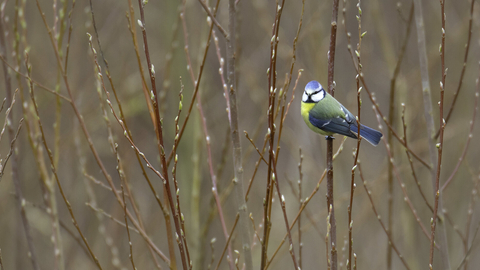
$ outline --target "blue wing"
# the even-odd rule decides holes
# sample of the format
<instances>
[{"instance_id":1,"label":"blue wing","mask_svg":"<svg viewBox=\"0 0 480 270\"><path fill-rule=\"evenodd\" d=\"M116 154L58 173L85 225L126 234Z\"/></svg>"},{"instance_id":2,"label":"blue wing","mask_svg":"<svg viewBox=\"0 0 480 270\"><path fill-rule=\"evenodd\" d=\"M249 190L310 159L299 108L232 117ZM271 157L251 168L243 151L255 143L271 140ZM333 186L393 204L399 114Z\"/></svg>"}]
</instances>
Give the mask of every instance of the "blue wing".
<instances>
[{"instance_id":1,"label":"blue wing","mask_svg":"<svg viewBox=\"0 0 480 270\"><path fill-rule=\"evenodd\" d=\"M353 133L351 129L352 129L351 126L355 126L355 130L357 128L356 127L355 123L351 122L347 122L346 120L342 118L338 118L324 119L316 118L311 114L309 114L309 119L311 124L320 129L324 131L329 132L335 133L347 136L353 138L357 138L356 134Z\"/></svg>"},{"instance_id":2,"label":"blue wing","mask_svg":"<svg viewBox=\"0 0 480 270\"><path fill-rule=\"evenodd\" d=\"M347 136L356 139L358 138L359 130L356 122L352 121L350 122L342 118L322 119L316 118L310 113L309 118L310 122L316 127L324 131L338 134ZM378 131L364 125L360 124L360 136L366 140L374 146L378 145L379 142L383 135Z\"/></svg>"},{"instance_id":3,"label":"blue wing","mask_svg":"<svg viewBox=\"0 0 480 270\"><path fill-rule=\"evenodd\" d=\"M360 124L360 136L375 146L378 145L378 144L380 140L383 135L378 131L364 125ZM351 131L356 134L358 134L358 129L356 125L352 125L351 127Z\"/></svg>"}]
</instances>

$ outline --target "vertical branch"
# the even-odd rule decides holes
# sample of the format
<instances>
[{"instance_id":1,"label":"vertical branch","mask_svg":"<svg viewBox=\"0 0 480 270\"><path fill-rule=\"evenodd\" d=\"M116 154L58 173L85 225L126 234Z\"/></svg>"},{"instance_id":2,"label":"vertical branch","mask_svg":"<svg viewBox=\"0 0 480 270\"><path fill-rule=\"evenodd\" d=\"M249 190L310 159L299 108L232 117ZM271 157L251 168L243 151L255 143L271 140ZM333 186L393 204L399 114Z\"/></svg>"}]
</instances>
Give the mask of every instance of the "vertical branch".
<instances>
[{"instance_id":1,"label":"vertical branch","mask_svg":"<svg viewBox=\"0 0 480 270\"><path fill-rule=\"evenodd\" d=\"M334 212L333 191L333 137L327 137L327 209L330 214L329 220L330 236L331 260L331 269L336 270L337 268L336 234L336 224ZM333 0L331 25L330 44L328 54L328 90L331 95L334 96L334 90L335 86L334 77L334 66L336 42L337 23L339 0Z\"/></svg>"},{"instance_id":2,"label":"vertical branch","mask_svg":"<svg viewBox=\"0 0 480 270\"><path fill-rule=\"evenodd\" d=\"M351 178L350 191L350 200L349 205L347 210L348 212L348 259L346 263L347 269L350 270L352 269L353 240L353 221L352 216L353 200L354 192L356 187L355 180L355 171L357 167L360 145L361 140L361 136L358 136L357 141L357 146L355 151L354 162L351 172L352 174ZM362 34L361 29L361 25L362 11L360 5L362 1L358 0L357 6L358 12L357 18L358 24L358 36L359 40L357 46L356 54L357 58L357 73L356 77L357 101L357 119L356 117L357 126L360 127L361 111L361 96L360 75L362 71L361 58L361 42L364 35Z\"/></svg>"},{"instance_id":3,"label":"vertical branch","mask_svg":"<svg viewBox=\"0 0 480 270\"><path fill-rule=\"evenodd\" d=\"M393 127L395 124L395 102L396 82L398 75L400 71L401 64L405 53L411 30L411 26L413 21L414 5L412 1L412 3L408 19L406 32L395 68L392 77L390 81L390 91L389 108L388 121ZM388 165L388 230L393 236L393 193L393 180L394 176L393 169L393 164L389 162ZM388 145L390 149L392 156L394 156L393 139L393 135L392 130L388 129L387 140ZM392 269L392 248L387 242L387 269ZM407 144L405 137L404 139L405 144ZM409 153L407 150L407 156Z\"/></svg>"},{"instance_id":4,"label":"vertical branch","mask_svg":"<svg viewBox=\"0 0 480 270\"><path fill-rule=\"evenodd\" d=\"M17 151L13 151L11 157L11 173L15 188L17 203L22 221L23 227L26 237L29 253L29 257L31 261L34 270L40 269L38 263L31 233L30 225L25 212L25 201L22 192L18 168ZM8 69L5 61L2 62L4 80L6 93L6 101L8 106L12 106L15 100L12 94L11 78L8 72ZM7 56L7 50L5 38L6 33L4 27L4 14L1 10L0 17L0 54L4 60ZM7 116L7 128L10 141L14 140L15 136L15 133L12 126L13 124L13 110ZM10 111L14 108L10 107Z\"/></svg>"},{"instance_id":5,"label":"vertical branch","mask_svg":"<svg viewBox=\"0 0 480 270\"><path fill-rule=\"evenodd\" d=\"M437 163L434 162L437 158L437 147L434 139L435 131L435 127L432 112L432 105L428 69L426 42L422 7L420 0L414 0L415 10L415 16L419 54L420 69L422 80L422 87L424 106L424 112L426 123L429 148L431 171L431 180L434 192L435 201L434 216L432 231L438 226L438 236L436 240L430 236L432 244L435 241L435 245L439 246L439 250L442 263L442 269L450 269L450 265L446 233L446 228L441 220L437 226L437 218L438 214L435 209L443 209L442 197L439 192L438 183L440 170L439 166L442 158L438 157ZM442 60L442 74L441 91L440 128L444 127L443 110L443 91L445 75L444 60ZM440 48L441 55L444 55L444 45L445 17L443 3L442 5L442 44ZM440 146L438 155L441 155L441 151L443 140L443 131L441 131ZM431 254L431 259L433 259L433 254ZM430 252L433 253L433 247Z\"/></svg>"},{"instance_id":6,"label":"vertical branch","mask_svg":"<svg viewBox=\"0 0 480 270\"><path fill-rule=\"evenodd\" d=\"M130 232L128 224L127 213L126 208L127 210L127 205L125 199L125 194L124 190L123 185L121 186L123 203L124 215L125 225L129 242L129 256L131 264L133 269L136 269L135 264L133 258L133 248L131 239L130 234ZM125 184L127 184L126 182Z\"/></svg>"},{"instance_id":7,"label":"vertical branch","mask_svg":"<svg viewBox=\"0 0 480 270\"><path fill-rule=\"evenodd\" d=\"M144 44L144 49L148 67L152 90L151 99L153 104L156 136L157 136L157 145L159 149L160 159L163 171L164 183L164 189L170 205L171 214L174 214L174 221L176 232L176 237L181 239L178 242L183 269L188 269L186 256L186 248L187 242L181 237L185 234L181 228L179 208L175 209L175 205L171 191L170 183L168 175L168 166L166 160L163 138L163 129L160 117L158 102L158 98L156 86L155 72L153 64L151 62L149 51L145 22L144 9L146 2L138 1L141 19L141 26Z\"/></svg>"},{"instance_id":8,"label":"vertical branch","mask_svg":"<svg viewBox=\"0 0 480 270\"><path fill-rule=\"evenodd\" d=\"M263 269L268 257L267 254L269 238L271 226L271 214L273 198L273 185L276 186L282 209L290 246L289 249L296 270L298 268L293 245L290 228L285 208L285 202L284 198L281 194L278 181L276 179L278 175L276 169L277 161L274 149L275 134L276 130L275 121L275 102L277 89L276 84L276 76L277 72L276 68L278 43L279 39L279 30L280 20L284 9L285 1L283 1L277 5L275 18L272 31L272 36L270 44L271 48L270 53L270 65L267 73L268 77L269 106L268 109L268 127L267 136L269 136L269 158L268 162L266 196L264 207L264 218L265 222L264 237L262 243L262 253L261 268ZM279 94L279 102L284 97L286 90L285 88L283 94ZM278 140L280 140L282 125L281 121ZM279 148L277 148L277 156L278 154ZM284 110L282 110L283 115Z\"/></svg>"},{"instance_id":9,"label":"vertical branch","mask_svg":"<svg viewBox=\"0 0 480 270\"><path fill-rule=\"evenodd\" d=\"M377 210L376 209L371 193L367 186L367 182L365 181L360 163L359 162L359 166L358 166L360 178L362 182L367 195L372 206L372 209L376 217L389 240L389 244L390 244L397 255L406 269L409 270L410 268L407 263L404 257L396 246L393 238L383 222Z\"/></svg>"},{"instance_id":10,"label":"vertical branch","mask_svg":"<svg viewBox=\"0 0 480 270\"><path fill-rule=\"evenodd\" d=\"M227 230L222 208L220 198L218 194L217 181L217 177L215 174L213 167L213 160L211 148L210 138L204 113L201 99L199 94L196 97L196 102L201 124L203 130L206 143L207 157L207 161L209 168L210 175L212 183L212 190L218 211L218 213L225 238L225 242L229 237ZM185 0L181 8L183 8L180 16L181 18L183 28L185 48L185 51L189 73L193 84L193 88L197 87L196 86L195 77L193 71L193 67L190 56L188 42L188 35L186 22L185 18L186 6ZM232 270L234 269L234 265L232 260L233 254L231 249L231 245L228 245L228 252L230 260L229 262L230 268ZM212 15L210 11L206 4L201 1L200 2L204 5L206 10L209 11L211 15L208 19L212 19L216 22L215 16L213 13ZM212 30L207 42L210 43L210 36L214 36L214 31ZM176 139L174 145L178 145L178 139ZM177 148L173 147L175 148L171 151L176 151ZM217 9L215 9L215 14L216 14Z\"/></svg>"},{"instance_id":11,"label":"vertical branch","mask_svg":"<svg viewBox=\"0 0 480 270\"><path fill-rule=\"evenodd\" d=\"M54 157L46 142L46 138L42 123L40 117L35 97L33 83L29 80L30 91L30 95L33 107L38 124L40 131L42 141L49 158L50 163L52 172L62 197L68 209L73 224L77 230L84 243L88 250L90 255L94 261L98 269L102 270L102 268L96 256L93 252L87 240L83 234L79 226L70 203L66 197L60 182L54 160ZM26 64L29 76L30 78L31 72L31 67L28 61L28 54L26 60ZM59 60L59 58L56 59Z\"/></svg>"},{"instance_id":12,"label":"vertical branch","mask_svg":"<svg viewBox=\"0 0 480 270\"><path fill-rule=\"evenodd\" d=\"M445 122L443 109L444 105L444 91L446 75L445 62L445 0L440 0L441 9L442 25L442 35L440 49L441 64L442 72L440 84L440 97L439 108L440 112L439 121L440 133L439 142L435 145L438 149L437 161L435 178L434 189L435 202L433 215L431 223L431 233L430 252L429 265L430 269L433 269L433 262L435 243L435 232L437 224L437 220L439 204L440 192L440 183L439 185L441 168L443 147ZM441 258L448 257L448 253L440 254ZM439 245L446 247L446 241ZM446 269L450 268L449 264Z\"/></svg>"},{"instance_id":13,"label":"vertical branch","mask_svg":"<svg viewBox=\"0 0 480 270\"><path fill-rule=\"evenodd\" d=\"M153 195L163 214L166 225L167 241L170 254L170 261L175 262L175 258L172 229L171 228L170 216L167 209L163 205L159 196L146 172L145 167L138 152L134 151L143 175ZM92 23L101 57L105 66L105 74L109 82L117 104L121 121L122 121L128 136L133 140L132 134L127 122L123 109L122 104L117 93L110 71L109 66L102 49L99 35L97 29L92 1L90 0L90 6L92 19ZM138 219L138 224L141 229L145 231L145 228L137 206L133 198L129 185L126 183L124 188L131 202L134 212ZM97 60L97 54L93 47L91 36L89 40L92 53L98 70L102 71ZM156 267L160 268L157 259L154 255L154 252L151 246L148 246L149 250L153 257ZM132 35L135 36L135 27L131 28L129 23L129 28ZM99 80L105 90L103 75ZM133 9L132 5L131 8L129 17L134 17ZM134 41L135 50L138 54L138 47ZM105 91L108 100L111 100L108 98L109 94ZM148 99L147 104L152 105ZM143 69L140 64L141 72ZM131 1L129 1L129 5L131 5ZM142 73L142 78L144 77Z\"/></svg>"},{"instance_id":14,"label":"vertical branch","mask_svg":"<svg viewBox=\"0 0 480 270\"><path fill-rule=\"evenodd\" d=\"M473 18L474 6L475 0L471 0L470 15L469 26L467 42L465 46L465 51L463 64L462 69L460 76L458 85L453 98L452 103L445 119L445 125L449 120L452 113L459 94L462 86L466 68L469 52L470 45L471 41L472 31ZM440 133L440 130L439 129L435 137L437 139Z\"/></svg>"},{"instance_id":15,"label":"vertical branch","mask_svg":"<svg viewBox=\"0 0 480 270\"><path fill-rule=\"evenodd\" d=\"M236 33L236 11L235 0L229 0L228 10L229 8L229 35L226 40L227 46L227 86L229 91L230 105L231 106L229 111L231 120L230 125L233 147L234 174L235 192L237 207L238 211L240 214L239 223L239 227L244 255L243 256L246 270L252 270L253 268L250 243L250 226L248 218L248 210L245 198L243 183L243 168L242 153L240 141L240 137L238 123L237 98L237 93L235 73L235 40L234 33Z\"/></svg>"}]
</instances>

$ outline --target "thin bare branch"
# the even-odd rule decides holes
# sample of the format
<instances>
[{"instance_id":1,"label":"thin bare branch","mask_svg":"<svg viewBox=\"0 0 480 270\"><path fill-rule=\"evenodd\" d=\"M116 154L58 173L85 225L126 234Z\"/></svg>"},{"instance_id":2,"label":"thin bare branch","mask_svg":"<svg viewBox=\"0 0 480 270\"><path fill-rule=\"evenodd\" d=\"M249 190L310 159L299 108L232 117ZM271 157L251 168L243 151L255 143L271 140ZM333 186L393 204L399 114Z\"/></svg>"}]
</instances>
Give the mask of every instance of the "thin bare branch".
<instances>
[{"instance_id":1,"label":"thin bare branch","mask_svg":"<svg viewBox=\"0 0 480 270\"><path fill-rule=\"evenodd\" d=\"M226 31L220 24L217 20L214 14L213 15L210 9L204 1L205 0L198 0L201 5L207 13L208 15L210 20L214 23L225 38L226 39L228 40L230 37L229 33L226 32Z\"/></svg>"}]
</instances>

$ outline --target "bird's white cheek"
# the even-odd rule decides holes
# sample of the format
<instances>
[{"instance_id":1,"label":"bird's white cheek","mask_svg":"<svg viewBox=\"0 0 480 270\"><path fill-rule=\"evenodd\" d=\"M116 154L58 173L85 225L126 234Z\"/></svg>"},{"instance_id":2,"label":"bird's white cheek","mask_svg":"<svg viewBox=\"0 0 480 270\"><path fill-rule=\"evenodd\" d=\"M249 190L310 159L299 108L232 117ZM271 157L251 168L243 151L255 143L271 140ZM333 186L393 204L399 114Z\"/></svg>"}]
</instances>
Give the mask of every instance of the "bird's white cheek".
<instances>
[{"instance_id":1,"label":"bird's white cheek","mask_svg":"<svg viewBox=\"0 0 480 270\"><path fill-rule=\"evenodd\" d=\"M304 92L302 97L302 101L305 102L308 100L308 95Z\"/></svg>"},{"instance_id":2,"label":"bird's white cheek","mask_svg":"<svg viewBox=\"0 0 480 270\"><path fill-rule=\"evenodd\" d=\"M315 93L315 94L311 96L313 102L314 101L316 103L323 99L325 97L324 92L325 91L321 91L317 93Z\"/></svg>"}]
</instances>

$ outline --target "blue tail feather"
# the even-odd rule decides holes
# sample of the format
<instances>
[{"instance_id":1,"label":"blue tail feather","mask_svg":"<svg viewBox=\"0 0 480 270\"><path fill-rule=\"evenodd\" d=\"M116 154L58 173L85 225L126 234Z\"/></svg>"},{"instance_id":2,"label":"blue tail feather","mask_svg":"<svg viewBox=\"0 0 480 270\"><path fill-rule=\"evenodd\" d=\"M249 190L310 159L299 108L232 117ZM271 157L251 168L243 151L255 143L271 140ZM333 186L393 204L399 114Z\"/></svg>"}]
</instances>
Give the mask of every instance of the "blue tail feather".
<instances>
[{"instance_id":1,"label":"blue tail feather","mask_svg":"<svg viewBox=\"0 0 480 270\"><path fill-rule=\"evenodd\" d=\"M376 130L361 124L360 125L360 136L366 140L370 143L375 146L377 146L381 139L383 135L382 133ZM356 125L351 125L350 128L353 133L358 134L358 129Z\"/></svg>"}]
</instances>

